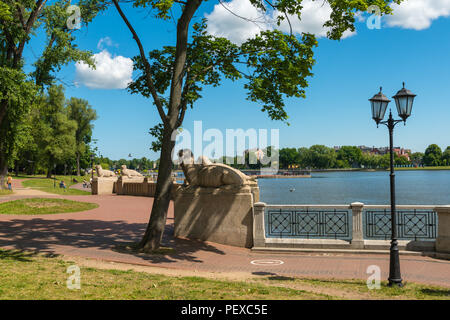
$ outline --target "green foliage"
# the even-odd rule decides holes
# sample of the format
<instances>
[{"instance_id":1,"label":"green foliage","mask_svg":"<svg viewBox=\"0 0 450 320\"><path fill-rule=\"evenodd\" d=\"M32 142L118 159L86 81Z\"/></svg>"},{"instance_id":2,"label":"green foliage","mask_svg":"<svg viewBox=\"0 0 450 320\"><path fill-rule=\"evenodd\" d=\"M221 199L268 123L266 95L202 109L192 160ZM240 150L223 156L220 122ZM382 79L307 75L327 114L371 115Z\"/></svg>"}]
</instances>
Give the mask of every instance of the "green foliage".
<instances>
[{"instance_id":1,"label":"green foliage","mask_svg":"<svg viewBox=\"0 0 450 320\"><path fill-rule=\"evenodd\" d=\"M334 149L327 147L323 145L314 145L310 147L311 157L311 163L314 168L320 169L327 168L331 168L335 166L336 160L336 154L334 150Z\"/></svg>"},{"instance_id":2,"label":"green foliage","mask_svg":"<svg viewBox=\"0 0 450 320\"><path fill-rule=\"evenodd\" d=\"M87 100L72 97L67 103L67 108L68 118L75 121L77 123L77 127L75 133L75 142L76 146L75 153L77 160L76 167L77 165L77 174L80 170L80 162L82 155L88 153L88 146L91 141L93 125L92 122L98 118L96 112L88 102Z\"/></svg>"},{"instance_id":3,"label":"green foliage","mask_svg":"<svg viewBox=\"0 0 450 320\"><path fill-rule=\"evenodd\" d=\"M445 165L449 166L450 164L450 147L449 145L443 153L442 157L442 161L443 165Z\"/></svg>"},{"instance_id":4,"label":"green foliage","mask_svg":"<svg viewBox=\"0 0 450 320\"><path fill-rule=\"evenodd\" d=\"M26 80L26 76L22 71L0 66L0 114L4 117L0 123L0 135L3 139L0 139L0 150L3 154L4 159L7 159L7 164L11 165L17 155L17 147L26 142L26 135L27 128L22 119L26 117L36 93L36 88L31 81Z\"/></svg>"},{"instance_id":5,"label":"green foliage","mask_svg":"<svg viewBox=\"0 0 450 320\"><path fill-rule=\"evenodd\" d=\"M288 116L284 108L285 105L283 97L305 97L305 89L308 85L306 78L312 75L311 69L315 61L313 58L313 48L318 45L314 36L310 34L303 34L300 42L295 36L283 34L281 31L275 30L273 31L264 31L253 39L250 39L242 45L241 49L246 61L247 66L252 72L244 77L249 81L244 86L248 91L248 99L254 102L258 102L262 103L262 111L267 112L270 118L274 120L287 120Z\"/></svg>"},{"instance_id":6,"label":"green foliage","mask_svg":"<svg viewBox=\"0 0 450 320\"><path fill-rule=\"evenodd\" d=\"M43 8L41 22L44 26L47 36L45 49L39 59L34 63L35 69L32 75L38 85L51 85L55 78L54 74L59 71L62 66L72 62L82 61L93 66L93 62L91 58L92 52L79 50L77 45L74 43L75 39L74 33L67 27L67 21L71 13L66 11L71 1L59 1ZM83 12L86 19L86 10L82 5L80 9L83 18ZM88 23L82 19L84 27ZM91 17L91 11L89 17Z\"/></svg>"},{"instance_id":7,"label":"green foliage","mask_svg":"<svg viewBox=\"0 0 450 320\"><path fill-rule=\"evenodd\" d=\"M5 3L1 1L0 2L0 20L9 21L11 21L12 20L11 13L9 6Z\"/></svg>"},{"instance_id":8,"label":"green foliage","mask_svg":"<svg viewBox=\"0 0 450 320\"><path fill-rule=\"evenodd\" d=\"M300 160L299 155L296 149L294 148L284 148L279 150L279 159L280 167L283 168L287 168L291 165L295 165L300 164Z\"/></svg>"},{"instance_id":9,"label":"green foliage","mask_svg":"<svg viewBox=\"0 0 450 320\"><path fill-rule=\"evenodd\" d=\"M109 163L100 163L100 167L101 165L102 169L107 170L111 169L110 168L110 167Z\"/></svg>"},{"instance_id":10,"label":"green foliage","mask_svg":"<svg viewBox=\"0 0 450 320\"><path fill-rule=\"evenodd\" d=\"M159 124L155 126L151 128L150 127L149 134L152 135L155 139L155 141L152 141L150 149L155 152L157 152L161 150L162 146L163 128L163 124Z\"/></svg>"},{"instance_id":11,"label":"green foliage","mask_svg":"<svg viewBox=\"0 0 450 320\"><path fill-rule=\"evenodd\" d=\"M410 156L412 164L416 166L419 166L423 164L423 160L424 154L420 152L416 152L416 153L411 154L411 156Z\"/></svg>"},{"instance_id":12,"label":"green foliage","mask_svg":"<svg viewBox=\"0 0 450 320\"><path fill-rule=\"evenodd\" d=\"M36 132L35 140L38 146L38 152L42 160L51 171L54 164L63 162L75 156L76 146L76 137L77 121L69 119L65 103L64 91L62 86L53 86L48 89L48 95L42 97L35 114L33 121L36 126Z\"/></svg>"},{"instance_id":13,"label":"green foliage","mask_svg":"<svg viewBox=\"0 0 450 320\"><path fill-rule=\"evenodd\" d=\"M248 90L247 99L262 104L262 111L266 111L271 119L280 120L286 120L288 117L284 109L283 97L305 97L304 89L308 86L307 77L312 75L311 70L314 61L312 48L318 44L313 35L304 34L300 40L293 36L286 35L279 31L265 31L253 39L248 40L240 47L224 38L214 37L206 33L206 20L193 25L194 33L187 49L185 85L182 95L182 104L192 106L201 96L201 92L205 86L218 86L224 78L234 81L245 77L247 83L243 86ZM161 95L160 99L165 107L168 107L169 98L165 96L171 83L173 66L176 56L175 46L166 46L161 50L154 50L149 53L149 59L156 91ZM151 97L151 91L146 82L145 67L141 56L134 57L134 68L141 71L141 75L129 86L130 93L139 93L146 97ZM241 72L236 65L246 65L248 73Z\"/></svg>"},{"instance_id":14,"label":"green foliage","mask_svg":"<svg viewBox=\"0 0 450 320\"><path fill-rule=\"evenodd\" d=\"M91 64L90 52L80 50L75 43L75 30L68 29L67 21L70 14L66 11L71 2L70 0L45 1L41 2L26 0L0 0L0 134L2 138L0 142L0 172L6 172L7 166L12 164L26 144L30 147L33 143L30 138L26 136L29 129L30 117L28 113L34 100L39 101L45 87L54 84L55 74L62 66L74 61L84 61ZM93 19L98 12L105 8L105 4L97 0L82 0L77 4L81 9L82 22L84 26ZM37 35L41 29L47 34L41 46L44 50L38 54L35 61L23 59L23 53L25 49L33 39L40 41ZM33 158L32 154L28 152L27 158ZM37 89L41 90L41 95L37 95ZM61 118L58 122L62 123L66 121ZM29 75L25 70L33 70ZM63 145L66 141L60 141Z\"/></svg>"},{"instance_id":15,"label":"green foliage","mask_svg":"<svg viewBox=\"0 0 450 320\"><path fill-rule=\"evenodd\" d=\"M442 163L442 152L441 148L437 145L435 144L431 144L425 151L425 155L424 153L423 161L426 166L440 166Z\"/></svg>"},{"instance_id":16,"label":"green foliage","mask_svg":"<svg viewBox=\"0 0 450 320\"><path fill-rule=\"evenodd\" d=\"M133 6L136 7L142 7L144 8L149 7L153 8L157 12L155 16L156 17L167 20L167 19L171 19L169 14L170 10L175 2L174 0L135 0Z\"/></svg>"},{"instance_id":17,"label":"green foliage","mask_svg":"<svg viewBox=\"0 0 450 320\"><path fill-rule=\"evenodd\" d=\"M355 31L354 22L355 24L355 15L357 11L367 11L368 7L375 4L380 10L381 14L391 14L392 12L391 3L400 3L404 0L329 0L327 1L332 9L332 12L330 16L330 20L323 25L330 28L330 30L327 34L328 38L335 40L340 40L345 31ZM285 0L288 1L296 1L294 0Z\"/></svg>"},{"instance_id":18,"label":"green foliage","mask_svg":"<svg viewBox=\"0 0 450 320\"><path fill-rule=\"evenodd\" d=\"M337 155L337 161L341 161L342 167L348 167L359 166L362 160L362 152L360 148L353 146L343 146L338 150Z\"/></svg>"}]
</instances>

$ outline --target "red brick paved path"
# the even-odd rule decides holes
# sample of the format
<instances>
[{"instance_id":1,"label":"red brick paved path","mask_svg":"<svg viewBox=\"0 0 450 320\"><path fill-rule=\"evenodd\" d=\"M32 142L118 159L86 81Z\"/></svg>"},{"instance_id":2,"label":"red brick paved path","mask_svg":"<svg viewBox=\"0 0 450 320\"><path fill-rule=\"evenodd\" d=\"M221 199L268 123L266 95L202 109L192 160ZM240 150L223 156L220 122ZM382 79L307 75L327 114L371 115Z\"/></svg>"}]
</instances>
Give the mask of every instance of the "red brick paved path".
<instances>
[{"instance_id":1,"label":"red brick paved path","mask_svg":"<svg viewBox=\"0 0 450 320\"><path fill-rule=\"evenodd\" d=\"M174 255L136 255L116 252L114 248L116 244L139 241L145 229L153 199L144 197L118 196L54 196L68 199L98 203L99 208L84 212L36 216L22 216L0 215L0 247L33 250L119 262L179 269L218 272L247 272L251 274L306 277L313 278L367 279L366 271L368 266L377 265L381 268L383 280L388 277L389 255L338 254L270 254L256 253L249 250L216 244L178 239L173 238L173 209L171 205L164 241L165 245L176 247ZM450 261L434 259L427 257L401 256L402 277L407 281L426 283L450 287ZM283 261L283 264L274 266L258 266L250 263L257 259L274 259ZM8 196L9 200L18 196ZM0 201L5 201L6 197L1 197Z\"/></svg>"}]
</instances>

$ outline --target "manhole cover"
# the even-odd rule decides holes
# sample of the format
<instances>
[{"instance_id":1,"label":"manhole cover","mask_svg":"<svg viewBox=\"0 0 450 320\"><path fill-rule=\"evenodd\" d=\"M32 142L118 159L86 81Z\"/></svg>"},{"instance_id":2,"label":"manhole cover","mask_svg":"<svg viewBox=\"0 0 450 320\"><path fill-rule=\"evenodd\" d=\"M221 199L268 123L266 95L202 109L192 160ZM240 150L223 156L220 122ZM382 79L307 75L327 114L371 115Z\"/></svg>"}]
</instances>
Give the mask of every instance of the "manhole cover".
<instances>
[{"instance_id":1,"label":"manhole cover","mask_svg":"<svg viewBox=\"0 0 450 320\"><path fill-rule=\"evenodd\" d=\"M263 260L255 260L251 261L251 264L256 265L264 266L279 265L283 264L284 262L280 260L265 259Z\"/></svg>"}]
</instances>

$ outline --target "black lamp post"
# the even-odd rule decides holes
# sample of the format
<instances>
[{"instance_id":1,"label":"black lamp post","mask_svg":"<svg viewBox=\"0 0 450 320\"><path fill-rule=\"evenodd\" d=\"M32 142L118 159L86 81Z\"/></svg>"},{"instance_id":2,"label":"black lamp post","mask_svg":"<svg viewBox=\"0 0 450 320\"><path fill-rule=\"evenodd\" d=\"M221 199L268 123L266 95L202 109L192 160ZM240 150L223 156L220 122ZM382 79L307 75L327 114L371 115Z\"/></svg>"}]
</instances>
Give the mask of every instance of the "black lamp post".
<instances>
[{"instance_id":1,"label":"black lamp post","mask_svg":"<svg viewBox=\"0 0 450 320\"><path fill-rule=\"evenodd\" d=\"M54 179L53 177L54 181L54 188L56 188L56 164L54 164Z\"/></svg>"},{"instance_id":2,"label":"black lamp post","mask_svg":"<svg viewBox=\"0 0 450 320\"><path fill-rule=\"evenodd\" d=\"M397 285L401 287L402 283L397 236L396 210L395 189L395 182L393 142L393 132L396 125L403 121L406 125L406 120L411 114L414 98L417 96L405 88L405 84L403 82L403 88L393 97L396 103L398 114L401 120L395 120L390 110L388 121L383 121L390 100L382 93L382 88L380 88L380 92L370 99L372 110L372 117L377 124L383 124L387 126L389 130L390 150L390 174L391 220L391 238L390 257L389 286Z\"/></svg>"},{"instance_id":3,"label":"black lamp post","mask_svg":"<svg viewBox=\"0 0 450 320\"><path fill-rule=\"evenodd\" d=\"M93 165L94 161L94 156L95 158L94 154L92 154L90 155L91 161L91 177L92 181L94 177L93 175L93 173L94 163Z\"/></svg>"}]
</instances>

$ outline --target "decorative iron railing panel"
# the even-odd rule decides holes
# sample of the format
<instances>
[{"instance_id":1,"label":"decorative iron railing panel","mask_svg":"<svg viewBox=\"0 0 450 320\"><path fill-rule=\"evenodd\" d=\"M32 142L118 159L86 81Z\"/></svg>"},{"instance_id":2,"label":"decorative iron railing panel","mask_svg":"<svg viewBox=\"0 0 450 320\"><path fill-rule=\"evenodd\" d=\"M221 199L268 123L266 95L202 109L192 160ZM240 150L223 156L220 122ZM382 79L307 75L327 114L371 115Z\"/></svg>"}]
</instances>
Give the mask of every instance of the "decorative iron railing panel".
<instances>
[{"instance_id":1,"label":"decorative iron railing panel","mask_svg":"<svg viewBox=\"0 0 450 320\"><path fill-rule=\"evenodd\" d=\"M265 214L265 221L266 237L271 238L289 238L318 239L332 239L351 240L351 214L349 210L335 210L331 209L327 210L291 209L268 209Z\"/></svg>"},{"instance_id":2,"label":"decorative iron railing panel","mask_svg":"<svg viewBox=\"0 0 450 320\"><path fill-rule=\"evenodd\" d=\"M436 238L437 232L437 213L431 210L397 210L397 227L398 239L403 240L432 240ZM365 226L364 235L364 239L378 239L387 240L391 238L391 214L390 209L386 209L382 210L365 210L363 217L363 225Z\"/></svg>"}]
</instances>

